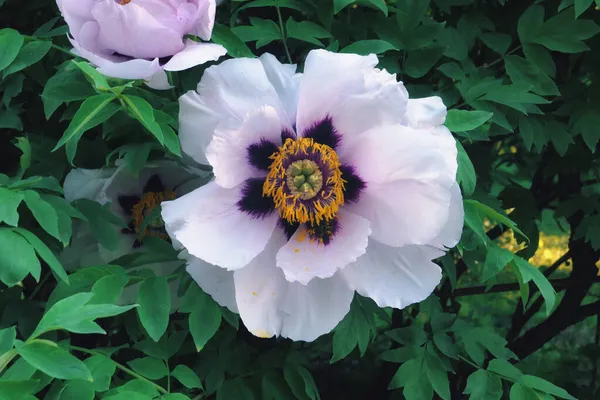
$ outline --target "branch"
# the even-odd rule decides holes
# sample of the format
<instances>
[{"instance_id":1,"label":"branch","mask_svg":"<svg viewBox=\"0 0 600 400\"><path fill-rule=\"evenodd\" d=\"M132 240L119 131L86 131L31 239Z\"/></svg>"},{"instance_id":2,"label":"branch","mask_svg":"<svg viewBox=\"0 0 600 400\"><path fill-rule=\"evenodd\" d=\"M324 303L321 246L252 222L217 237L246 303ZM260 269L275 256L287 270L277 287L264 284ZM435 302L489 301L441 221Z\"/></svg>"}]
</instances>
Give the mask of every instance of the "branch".
<instances>
[{"instance_id":1,"label":"branch","mask_svg":"<svg viewBox=\"0 0 600 400\"><path fill-rule=\"evenodd\" d=\"M517 281L513 283L507 283L494 285L490 289L486 291L486 286L476 286L456 289L453 294L455 297L502 292L515 291L519 290L519 285ZM590 281L581 281L569 278L565 278L563 279L550 280L550 282L556 291L580 286L586 286L590 284ZM592 283L600 282L600 277L596 277L592 281Z\"/></svg>"}]
</instances>

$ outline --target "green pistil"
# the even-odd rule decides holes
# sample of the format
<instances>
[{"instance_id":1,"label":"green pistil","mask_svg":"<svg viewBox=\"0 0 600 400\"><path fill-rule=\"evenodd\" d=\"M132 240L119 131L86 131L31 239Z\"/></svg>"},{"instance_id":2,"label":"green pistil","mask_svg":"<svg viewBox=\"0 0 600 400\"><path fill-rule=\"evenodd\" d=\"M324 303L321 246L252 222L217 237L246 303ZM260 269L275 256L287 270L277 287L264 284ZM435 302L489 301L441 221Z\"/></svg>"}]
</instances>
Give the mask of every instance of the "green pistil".
<instances>
[{"instance_id":1,"label":"green pistil","mask_svg":"<svg viewBox=\"0 0 600 400\"><path fill-rule=\"evenodd\" d=\"M286 171L287 185L293 195L298 194L301 199L306 200L315 197L318 192L323 186L323 179L322 174L317 164L311 160L298 160L289 165Z\"/></svg>"}]
</instances>

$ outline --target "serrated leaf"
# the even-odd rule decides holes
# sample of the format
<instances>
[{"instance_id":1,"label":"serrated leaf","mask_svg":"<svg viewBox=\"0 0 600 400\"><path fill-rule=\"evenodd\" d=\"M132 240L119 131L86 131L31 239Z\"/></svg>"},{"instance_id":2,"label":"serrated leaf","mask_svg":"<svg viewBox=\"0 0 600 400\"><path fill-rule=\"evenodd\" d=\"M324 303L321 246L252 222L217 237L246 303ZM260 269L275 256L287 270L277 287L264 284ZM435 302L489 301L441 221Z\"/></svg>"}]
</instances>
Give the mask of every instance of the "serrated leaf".
<instances>
[{"instance_id":1,"label":"serrated leaf","mask_svg":"<svg viewBox=\"0 0 600 400\"><path fill-rule=\"evenodd\" d=\"M303 21L297 22L290 18L286 21L286 29L288 37L312 43L323 48L323 43L319 39L328 38L332 36L327 30L319 25L309 21Z\"/></svg>"},{"instance_id":2,"label":"serrated leaf","mask_svg":"<svg viewBox=\"0 0 600 400\"><path fill-rule=\"evenodd\" d=\"M534 64L523 58L513 55L509 55L504 58L506 71L514 84L521 85L528 85L534 93L544 96L558 96L560 93L554 81L543 72Z\"/></svg>"},{"instance_id":3,"label":"serrated leaf","mask_svg":"<svg viewBox=\"0 0 600 400\"><path fill-rule=\"evenodd\" d=\"M489 246L487 252L484 265L483 267L481 281L484 282L492 278L498 274L513 258L513 253L503 248L493 245L495 246Z\"/></svg>"}]
</instances>

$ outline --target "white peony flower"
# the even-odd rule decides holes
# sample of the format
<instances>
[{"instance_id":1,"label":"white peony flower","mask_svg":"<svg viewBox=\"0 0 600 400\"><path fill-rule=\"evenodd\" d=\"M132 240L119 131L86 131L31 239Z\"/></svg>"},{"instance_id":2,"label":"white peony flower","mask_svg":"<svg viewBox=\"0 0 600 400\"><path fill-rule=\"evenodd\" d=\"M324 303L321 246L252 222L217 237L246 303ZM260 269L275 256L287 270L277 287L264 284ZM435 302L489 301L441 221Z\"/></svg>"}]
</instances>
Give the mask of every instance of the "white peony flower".
<instances>
[{"instance_id":1,"label":"white peony flower","mask_svg":"<svg viewBox=\"0 0 600 400\"><path fill-rule=\"evenodd\" d=\"M120 230L117 249L107 249L97 242L85 224L79 224L74 231L72 243L61 255L61 260L68 269L76 269L88 266L106 264L120 257L140 250L145 237L151 236L169 239L162 222L158 220L141 229L142 222L147 215L164 200L176 198L198 187L201 180L206 180L206 173L194 169L181 167L175 162L165 161L149 165L136 177L127 170L123 164L113 168L92 170L86 169L74 169L66 176L64 186L65 199L72 201L85 198L96 201L102 204L111 203L111 211L122 218L128 224L128 228ZM150 268L158 275L167 275L173 273L179 262L162 262L143 266L137 269ZM121 302L134 302L138 284L124 290Z\"/></svg>"},{"instance_id":2,"label":"white peony flower","mask_svg":"<svg viewBox=\"0 0 600 400\"><path fill-rule=\"evenodd\" d=\"M447 111L439 97L409 100L406 88L387 72L376 69L377 57L314 50L306 58L304 74L297 74L295 65L282 65L268 53L257 59L233 59L207 69L197 89L180 98L180 138L183 150L198 162L212 165L216 180L176 200L164 202L162 214L168 234L190 252L187 270L203 289L221 304L239 313L246 327L258 337L278 335L296 340L311 341L333 329L348 311L355 291L376 301L379 306L402 308L426 298L440 281L441 269L432 262L460 240L463 222L462 196L455 180L457 169L457 148L451 133L442 125Z\"/></svg>"}]
</instances>

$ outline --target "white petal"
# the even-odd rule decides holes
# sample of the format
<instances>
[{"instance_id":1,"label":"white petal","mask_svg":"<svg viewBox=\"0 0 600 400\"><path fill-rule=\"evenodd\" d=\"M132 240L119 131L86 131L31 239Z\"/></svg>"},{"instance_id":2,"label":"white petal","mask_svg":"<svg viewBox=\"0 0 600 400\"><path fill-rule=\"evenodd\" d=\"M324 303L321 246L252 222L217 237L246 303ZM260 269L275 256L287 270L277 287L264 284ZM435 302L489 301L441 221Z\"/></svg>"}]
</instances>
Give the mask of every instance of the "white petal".
<instances>
[{"instance_id":1,"label":"white petal","mask_svg":"<svg viewBox=\"0 0 600 400\"><path fill-rule=\"evenodd\" d=\"M173 87L169 82L167 74L164 70L161 70L156 73L148 80L146 81L146 85L151 88L157 90L167 90L173 88Z\"/></svg>"},{"instance_id":2,"label":"white petal","mask_svg":"<svg viewBox=\"0 0 600 400\"><path fill-rule=\"evenodd\" d=\"M158 58L151 61L143 59L134 59L129 61L119 62L112 62L108 60L100 65L98 65L98 71L106 76L123 79L143 79L147 81L152 81L153 76L162 70L161 69Z\"/></svg>"},{"instance_id":3,"label":"white petal","mask_svg":"<svg viewBox=\"0 0 600 400\"><path fill-rule=\"evenodd\" d=\"M455 141L450 134L442 131L417 130L399 125L394 125L375 129L355 137L349 145L344 147L342 161L355 167L358 174L366 183L366 188L361 195L359 203L354 205L348 205L349 210L370 220L374 239L391 246L398 247L409 244L427 244L439 234L448 218L452 187L455 183L457 164L457 153Z\"/></svg>"},{"instance_id":4,"label":"white petal","mask_svg":"<svg viewBox=\"0 0 600 400\"><path fill-rule=\"evenodd\" d=\"M101 194L106 185L114 178L116 170L115 168L110 168L106 169L98 169L94 170L84 169L74 169L69 172L65 178L64 185L64 195L66 200L70 202L82 198L94 200L99 200L104 197Z\"/></svg>"},{"instance_id":5,"label":"white petal","mask_svg":"<svg viewBox=\"0 0 600 400\"><path fill-rule=\"evenodd\" d=\"M300 227L287 243L279 251L276 258L278 267L282 269L287 280L291 282L297 281L305 285L314 278L328 278L334 275L336 271L355 261L366 251L369 236L371 232L368 221L360 216L344 211L340 211L337 216L339 228L328 245L324 245L310 239L304 226Z\"/></svg>"},{"instance_id":6,"label":"white petal","mask_svg":"<svg viewBox=\"0 0 600 400\"><path fill-rule=\"evenodd\" d=\"M208 294L220 305L226 307L233 312L238 312L235 297L233 273L222 268L205 262L199 258L189 255L187 257L187 271L197 283L204 292Z\"/></svg>"},{"instance_id":7,"label":"white petal","mask_svg":"<svg viewBox=\"0 0 600 400\"><path fill-rule=\"evenodd\" d=\"M222 45L211 43L200 43L188 40L184 49L178 53L177 53L164 65L164 69L168 71L182 71L210 61L215 61L226 54L226 50Z\"/></svg>"},{"instance_id":8,"label":"white petal","mask_svg":"<svg viewBox=\"0 0 600 400\"><path fill-rule=\"evenodd\" d=\"M264 252L244 268L235 271L234 276L237 305L243 322L250 332L259 337L283 336L295 340L311 341L331 331L348 312L354 293L343 280L336 277L322 280L314 279L307 285L286 281L282 272L275 265L275 253L287 240L281 232L276 231Z\"/></svg>"},{"instance_id":9,"label":"white petal","mask_svg":"<svg viewBox=\"0 0 600 400\"><path fill-rule=\"evenodd\" d=\"M225 61L218 65L212 66L205 71L196 91L191 91L180 97L180 111L179 116L180 128L179 135L183 151L199 163L204 164L208 163L205 156L206 148L211 141L217 125L222 128L233 129L239 128L247 114L267 105L274 107L285 125L291 127L291 122L285 113L282 103L267 76L261 62L257 59L239 58Z\"/></svg>"},{"instance_id":10,"label":"white petal","mask_svg":"<svg viewBox=\"0 0 600 400\"><path fill-rule=\"evenodd\" d=\"M390 247L371 239L366 254L340 272L347 281L349 285L361 295L372 298L381 307L392 307L400 309L414 303L422 301L430 295L440 281L442 275L440 267L431 261L444 253L436 249L426 246L407 246L399 248Z\"/></svg>"},{"instance_id":11,"label":"white petal","mask_svg":"<svg viewBox=\"0 0 600 400\"><path fill-rule=\"evenodd\" d=\"M451 190L451 200L449 208L449 216L447 221L439 235L429 244L443 250L454 247L459 242L462 235L464 220L464 212L462 195L458 184L455 184Z\"/></svg>"},{"instance_id":12,"label":"white petal","mask_svg":"<svg viewBox=\"0 0 600 400\"><path fill-rule=\"evenodd\" d=\"M447 109L440 97L435 96L425 98L408 100L408 104L406 117L408 125L414 128L430 128L439 126L444 124L447 112Z\"/></svg>"},{"instance_id":13,"label":"white petal","mask_svg":"<svg viewBox=\"0 0 600 400\"><path fill-rule=\"evenodd\" d=\"M193 255L209 263L231 270L239 269L246 265L264 249L277 223L278 215L274 212L269 216L263 219L255 218L239 210L237 203L241 198L241 186L233 189L223 189L215 183L211 182L175 200L162 203L162 216L167 231L171 237L177 240Z\"/></svg>"},{"instance_id":14,"label":"white petal","mask_svg":"<svg viewBox=\"0 0 600 400\"><path fill-rule=\"evenodd\" d=\"M248 115L239 129L233 130L225 128L216 128L215 134L206 151L206 156L213 169L216 183L225 188L232 188L242 183L247 179L252 177L265 176L266 173L255 168L249 163L248 154L249 145L257 144L263 139L273 142L279 146L281 142L281 133L282 129L279 117L275 109L269 106L264 106Z\"/></svg>"},{"instance_id":15,"label":"white petal","mask_svg":"<svg viewBox=\"0 0 600 400\"><path fill-rule=\"evenodd\" d=\"M276 57L269 53L266 53L258 58L262 63L269 80L273 85L279 96L291 121L295 121L298 105L299 90L302 74L296 72L297 68L295 64L283 64L278 61Z\"/></svg>"},{"instance_id":16,"label":"white petal","mask_svg":"<svg viewBox=\"0 0 600 400\"><path fill-rule=\"evenodd\" d=\"M402 83L396 81L396 76L374 68L378 61L376 55L362 56L354 54L341 54L331 53L324 50L315 50L310 52L307 58L300 88L297 122L298 133L302 133L309 127L327 117L331 117L336 130L342 137L355 135L379 125L400 123L404 116L408 95Z\"/></svg>"}]
</instances>

